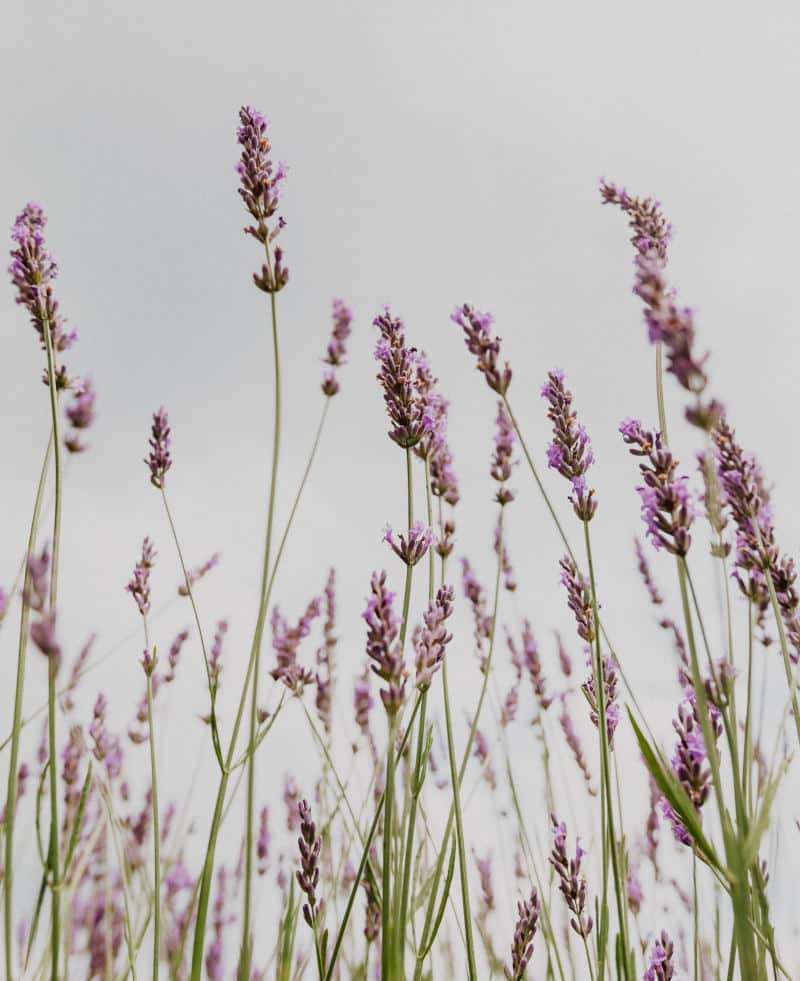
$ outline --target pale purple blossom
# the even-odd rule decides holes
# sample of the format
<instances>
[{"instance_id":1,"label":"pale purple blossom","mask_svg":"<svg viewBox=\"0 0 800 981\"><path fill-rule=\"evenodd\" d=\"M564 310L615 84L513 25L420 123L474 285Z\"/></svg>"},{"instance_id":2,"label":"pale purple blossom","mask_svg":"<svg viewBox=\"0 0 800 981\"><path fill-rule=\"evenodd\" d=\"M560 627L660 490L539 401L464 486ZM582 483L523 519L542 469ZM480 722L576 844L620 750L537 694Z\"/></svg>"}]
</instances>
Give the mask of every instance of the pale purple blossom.
<instances>
[{"instance_id":1,"label":"pale purple blossom","mask_svg":"<svg viewBox=\"0 0 800 981\"><path fill-rule=\"evenodd\" d=\"M584 427L579 423L572 407L573 395L564 385L564 372L556 369L549 372L547 382L542 386L541 395L550 403L547 414L553 425L553 439L547 450L548 465L570 481L573 490L569 498L577 517L588 522L595 514L597 505L594 496L594 490L587 487L585 475L595 459L589 438Z\"/></svg>"},{"instance_id":2,"label":"pale purple blossom","mask_svg":"<svg viewBox=\"0 0 800 981\"><path fill-rule=\"evenodd\" d=\"M490 388L502 397L506 394L513 374L507 361L501 369L498 359L500 352L500 338L492 334L494 319L491 314L482 312L466 303L455 308L450 320L462 328L468 350L476 357L478 370L482 372Z\"/></svg>"},{"instance_id":3,"label":"pale purple blossom","mask_svg":"<svg viewBox=\"0 0 800 981\"><path fill-rule=\"evenodd\" d=\"M396 538L392 529L387 525L384 531L383 541L387 543L402 562L409 566L414 566L424 557L434 540L433 531L418 519L406 534L398 533Z\"/></svg>"},{"instance_id":4,"label":"pale purple blossom","mask_svg":"<svg viewBox=\"0 0 800 981\"><path fill-rule=\"evenodd\" d=\"M323 362L327 366L323 373L322 390L326 396L331 397L340 391L337 369L345 363L346 349L346 344L351 332L351 325L353 318L352 310L340 299L334 299L332 303L332 317L333 323L331 335Z\"/></svg>"},{"instance_id":5,"label":"pale purple blossom","mask_svg":"<svg viewBox=\"0 0 800 981\"><path fill-rule=\"evenodd\" d=\"M585 877L581 875L581 863L585 853L580 844L580 838L576 839L574 858L569 859L566 847L567 833L566 824L558 822L555 816L551 816L553 840L553 847L549 859L559 879L559 889L571 914L570 925L579 936L586 939L591 932L593 925L592 917L585 912L587 903L587 889Z\"/></svg>"},{"instance_id":6,"label":"pale purple blossom","mask_svg":"<svg viewBox=\"0 0 800 981\"><path fill-rule=\"evenodd\" d=\"M149 469L151 483L158 489L164 490L165 475L172 465L170 450L171 432L166 411L162 406L152 416L151 434L149 438L150 450L149 457L145 459Z\"/></svg>"}]
</instances>

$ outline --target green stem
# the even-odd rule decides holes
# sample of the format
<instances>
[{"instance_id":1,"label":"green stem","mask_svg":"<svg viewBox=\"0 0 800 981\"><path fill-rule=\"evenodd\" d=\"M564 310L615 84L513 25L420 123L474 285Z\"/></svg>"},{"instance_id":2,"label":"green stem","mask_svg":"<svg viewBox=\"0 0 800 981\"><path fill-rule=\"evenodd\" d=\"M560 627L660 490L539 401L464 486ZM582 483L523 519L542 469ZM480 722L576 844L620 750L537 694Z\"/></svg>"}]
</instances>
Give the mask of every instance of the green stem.
<instances>
[{"instance_id":1,"label":"green stem","mask_svg":"<svg viewBox=\"0 0 800 981\"><path fill-rule=\"evenodd\" d=\"M598 708L598 725L601 765L601 779L605 787L605 821L610 847L611 866L613 874L620 934L623 948L623 960L622 971L625 978L630 980L630 950L628 940L628 915L627 888L621 872L618 841L616 836L613 797L610 769L610 752L606 716L605 683L599 629L595 629L594 662L595 691ZM584 534L591 593L594 623L598 624L598 605L595 575L588 520L584 520ZM603 887L605 896L607 870L607 860L604 855L604 880ZM601 962L597 975L603 977L603 966Z\"/></svg>"},{"instance_id":2,"label":"green stem","mask_svg":"<svg viewBox=\"0 0 800 981\"><path fill-rule=\"evenodd\" d=\"M154 854L154 930L153 953L153 979L157 981L159 972L160 938L161 915L160 910L160 831L155 740L154 735L152 681L151 674L147 674L147 704L151 767Z\"/></svg>"},{"instance_id":3,"label":"green stem","mask_svg":"<svg viewBox=\"0 0 800 981\"><path fill-rule=\"evenodd\" d=\"M472 748L487 690L494 648L499 600L502 565L504 510L501 504L498 525L497 562L494 589L494 598L489 647L482 686L459 770L457 772L452 726L451 710L447 677L447 656L442 663L442 680L451 781L453 797L442 842L448 842L455 821L468 965L470 981L477 981L467 869L460 790ZM415 981L421 978L424 959L433 942L431 932L438 888L447 849L443 847L438 854L414 975Z\"/></svg>"},{"instance_id":4,"label":"green stem","mask_svg":"<svg viewBox=\"0 0 800 981\"><path fill-rule=\"evenodd\" d=\"M276 303L276 294L272 291L270 298L274 364L274 420L272 461L270 482L266 537L259 609L253 643L254 663L251 697L249 745L254 748L257 731L257 709L260 665L261 645L267 613L269 573L280 444L281 420L281 382ZM252 950L251 923L251 912L253 869L253 850L255 799L255 751L248 759L245 848L245 865L243 911L242 940L239 974L240 981L249 981ZM267 248L267 257L269 263L269 252Z\"/></svg>"},{"instance_id":5,"label":"green stem","mask_svg":"<svg viewBox=\"0 0 800 981\"><path fill-rule=\"evenodd\" d=\"M61 919L60 912L58 789L56 726L56 693L55 680L57 665L52 657L49 667L48 696L48 734L50 766L50 835L48 860L51 876L50 883L52 902L51 954L51 969L53 981L57 981L59 964ZM54 456L54 512L52 553L50 571L49 608L52 613L56 609L60 544L62 492L62 467L58 410L58 398L55 375L55 357L49 319L43 315L42 322L47 357L48 385L50 400L53 450Z\"/></svg>"},{"instance_id":6,"label":"green stem","mask_svg":"<svg viewBox=\"0 0 800 981\"><path fill-rule=\"evenodd\" d=\"M396 717L393 712L388 719L388 741L386 755L386 786L384 796L383 857L382 868L382 891L383 899L381 909L382 918L381 929L381 981L388 981L392 977L391 894L392 823L394 804Z\"/></svg>"},{"instance_id":7,"label":"green stem","mask_svg":"<svg viewBox=\"0 0 800 981\"><path fill-rule=\"evenodd\" d=\"M34 550L38 529L43 498L53 441L53 434L51 430L38 482L25 557L25 566L20 621L16 679L6 804L4 899L4 931L6 976L10 979L12 975L13 941L13 843L17 798L17 778L20 736L23 722L22 717L29 616L30 608L26 598L30 592L31 579L28 566L28 561Z\"/></svg>"}]
</instances>

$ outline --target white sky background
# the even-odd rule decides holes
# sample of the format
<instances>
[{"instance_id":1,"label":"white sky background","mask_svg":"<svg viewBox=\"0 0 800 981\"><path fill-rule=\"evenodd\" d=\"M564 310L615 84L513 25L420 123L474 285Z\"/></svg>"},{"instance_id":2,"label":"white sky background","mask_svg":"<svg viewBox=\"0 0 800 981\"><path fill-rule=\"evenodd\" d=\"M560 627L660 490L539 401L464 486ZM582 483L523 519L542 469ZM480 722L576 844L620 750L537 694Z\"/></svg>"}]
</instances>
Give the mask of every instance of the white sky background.
<instances>
[{"instance_id":1,"label":"white sky background","mask_svg":"<svg viewBox=\"0 0 800 981\"><path fill-rule=\"evenodd\" d=\"M206 625L230 617L225 683L230 696L243 669L256 606L271 425L271 368L264 297L248 282L260 259L235 188L237 107L251 102L271 118L274 153L291 168L282 203L290 286L279 296L286 416L279 516L285 513L303 466L323 399L317 386L332 296L343 296L356 311L350 358L276 591L282 607L294 618L334 563L340 570L342 713L349 718L351 679L364 663L361 612L371 569L385 564L399 587L401 571L380 540L384 523L404 523L403 458L389 439L373 365L371 319L385 302L407 321L409 340L427 350L451 405L451 438L463 492L457 545L491 578L492 493L487 471L495 404L448 316L457 301L492 310L515 373L511 399L542 469L548 429L538 389L549 367L563 367L600 460L593 473L600 509L593 525L606 616L626 668L659 732L668 740L677 693L669 646L653 627L629 547L639 529L635 466L615 432L624 415L655 419L652 356L631 287L632 257L624 216L599 204L599 175L660 199L676 230L669 271L683 301L696 307L700 346L711 350L712 389L724 400L745 446L755 446L772 481L782 546L796 554L800 527L794 492L800 477L786 406L798 363L797 194L797 15L787 3L748 13L744 5L430 4L95 4L77 1L63 7L6 3L0 21L3 154L0 163L0 214L8 227L27 199L41 200L49 217L48 241L61 266L58 299L81 336L67 363L92 377L100 394L89 454L70 462L65 502L60 611L62 637L71 657L91 628L99 631L98 653L138 628L134 606L123 590L145 532L155 538L161 556L154 577L154 608L172 597L180 575L162 511L143 464L150 413L163 402L171 414L175 461L167 488L190 564L220 550L222 565L197 594ZM7 286L3 308L3 508L0 514L0 583L10 585L21 557L49 421L37 341ZM575 636L557 582L558 543L525 469L514 475L520 496L508 512L520 610L533 618L549 674L556 675L550 628ZM184 789L201 740L202 676L196 643L185 651L180 686L161 715L165 784ZM315 778L312 748L294 708L259 758L263 799L275 796L290 766L309 795ZM109 695L114 724L125 729L142 686L138 637L86 679L84 719L99 687ZM513 741L541 835L547 830L536 794L535 750L524 722L532 707L527 689ZM9 729L16 645L15 611L0 630L3 731ZM680 455L691 466L696 434L677 430L683 394L669 379L666 390ZM464 706L479 683L465 616L460 631ZM213 765L198 771L199 854L215 788ZM633 835L642 815L644 777L624 781ZM154 629L164 648L190 612L175 604ZM32 650L28 680L29 706L37 705L46 675ZM560 477L546 480L577 540ZM665 587L673 586L672 564L659 555L653 565ZM512 927L498 916L495 943L505 951ZM796 833L789 801L780 807L786 836ZM477 799L472 814L490 818L491 801ZM638 766L627 732L619 753ZM493 847L481 820L474 840ZM778 660L773 661L775 690L783 698ZM646 931L660 926L657 909L646 917ZM792 882L775 870L777 895ZM349 731L340 736L345 769Z\"/></svg>"}]
</instances>

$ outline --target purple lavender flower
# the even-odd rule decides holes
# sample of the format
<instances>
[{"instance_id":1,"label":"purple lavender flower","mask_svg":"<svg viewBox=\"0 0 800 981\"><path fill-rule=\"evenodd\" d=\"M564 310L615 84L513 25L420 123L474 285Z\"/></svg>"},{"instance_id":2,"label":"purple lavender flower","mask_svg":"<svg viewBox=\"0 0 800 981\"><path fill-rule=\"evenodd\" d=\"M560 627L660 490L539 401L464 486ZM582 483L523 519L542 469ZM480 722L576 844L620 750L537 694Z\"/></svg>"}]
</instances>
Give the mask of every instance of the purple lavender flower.
<instances>
[{"instance_id":1,"label":"purple lavender flower","mask_svg":"<svg viewBox=\"0 0 800 981\"><path fill-rule=\"evenodd\" d=\"M150 456L144 460L149 466L151 483L157 488L163 490L166 472L170 469L172 462L170 453L171 431L166 410L162 407L153 414L152 421L151 435L149 439L150 448Z\"/></svg>"},{"instance_id":2,"label":"purple lavender flower","mask_svg":"<svg viewBox=\"0 0 800 981\"><path fill-rule=\"evenodd\" d=\"M564 644L563 639L560 633L556 631L555 633L559 662L562 673L566 677L570 677L572 673L572 660Z\"/></svg>"},{"instance_id":3,"label":"purple lavender flower","mask_svg":"<svg viewBox=\"0 0 800 981\"><path fill-rule=\"evenodd\" d=\"M184 580L179 584L177 591L180 596L187 597L189 594L189 588L192 587L203 578L218 565L220 557L218 553L214 552L202 565L188 571L189 587Z\"/></svg>"},{"instance_id":4,"label":"purple lavender flower","mask_svg":"<svg viewBox=\"0 0 800 981\"><path fill-rule=\"evenodd\" d=\"M575 932L584 939L588 937L593 927L592 917L585 913L587 895L586 880L580 873L582 859L585 853L580 844L580 840L576 839L575 855L573 859L568 858L566 847L567 830L565 823L559 823L554 815L551 816L554 844L549 860L560 880L559 889L572 915L570 924Z\"/></svg>"},{"instance_id":5,"label":"purple lavender flower","mask_svg":"<svg viewBox=\"0 0 800 981\"><path fill-rule=\"evenodd\" d=\"M236 168L241 184L238 192L255 224L245 228L245 233L252 235L268 249L286 223L280 216L271 229L267 221L274 216L278 208L281 185L286 176L286 166L279 162L277 168L270 157L271 145L267 136L268 122L260 112L249 106L240 108L239 117L241 125L237 132L237 139L242 149L240 160ZM273 254L263 266L261 274L254 274L253 279L258 288L269 293L277 293L288 283L288 271L283 264L282 250L276 246Z\"/></svg>"},{"instance_id":6,"label":"purple lavender flower","mask_svg":"<svg viewBox=\"0 0 800 981\"><path fill-rule=\"evenodd\" d=\"M72 388L73 402L65 411L68 419L72 426L72 430L65 439L65 446L72 453L82 452L87 448L81 440L81 433L90 427L94 421L96 394L90 381L86 379L73 384Z\"/></svg>"},{"instance_id":7,"label":"purple lavender flower","mask_svg":"<svg viewBox=\"0 0 800 981\"><path fill-rule=\"evenodd\" d=\"M405 701L406 669L398 639L399 628L398 620L393 608L394 594L386 586L386 572L372 574L370 589L371 593L366 609L362 615L367 625L367 653L372 662L371 667L373 672L387 684L380 691L380 697L388 714L395 715Z\"/></svg>"},{"instance_id":8,"label":"purple lavender flower","mask_svg":"<svg viewBox=\"0 0 800 981\"><path fill-rule=\"evenodd\" d=\"M429 468L431 492L434 496L439 497L452 506L457 504L460 496L457 477L453 465L453 459L447 436L449 402L436 392L427 392L427 400L432 419L432 427L429 436L420 442L415 450L421 447L424 454L423 459L427 459Z\"/></svg>"},{"instance_id":9,"label":"purple lavender flower","mask_svg":"<svg viewBox=\"0 0 800 981\"><path fill-rule=\"evenodd\" d=\"M141 556L134 569L133 575L126 588L133 598L141 615L145 617L150 611L150 574L156 553L153 544L149 538L143 540Z\"/></svg>"},{"instance_id":10,"label":"purple lavender flower","mask_svg":"<svg viewBox=\"0 0 800 981\"><path fill-rule=\"evenodd\" d=\"M326 396L331 397L340 390L336 369L345 363L346 343L350 335L353 316L351 309L340 299L334 299L332 305L333 328L323 361L329 367L323 372L322 391Z\"/></svg>"},{"instance_id":11,"label":"purple lavender flower","mask_svg":"<svg viewBox=\"0 0 800 981\"><path fill-rule=\"evenodd\" d=\"M605 715L609 750L613 750L613 736L619 721L619 706L616 700L618 683L615 660L609 655L603 655L601 659L601 665L603 681ZM597 728L599 717L599 709L594 672L591 670L590 676L582 686L582 690L589 703L591 721ZM589 664L591 668L592 660L589 656Z\"/></svg>"},{"instance_id":12,"label":"purple lavender flower","mask_svg":"<svg viewBox=\"0 0 800 981\"><path fill-rule=\"evenodd\" d=\"M800 663L800 600L796 587L797 575L792 557L781 555L777 544L769 494L763 474L755 457L744 452L727 420L723 417L712 431L712 440L715 445L719 479L725 503L732 514L737 531L736 538L735 577L743 594L751 599L761 616L770 603L767 576L771 577L791 649L790 656L793 663Z\"/></svg>"},{"instance_id":13,"label":"purple lavender flower","mask_svg":"<svg viewBox=\"0 0 800 981\"><path fill-rule=\"evenodd\" d=\"M407 565L412 567L425 556L434 539L431 529L422 522L417 520L407 534L399 533L397 541L391 528L387 525L384 532L383 541L389 544L394 553Z\"/></svg>"},{"instance_id":14,"label":"purple lavender flower","mask_svg":"<svg viewBox=\"0 0 800 981\"><path fill-rule=\"evenodd\" d=\"M685 389L698 395L706 388L707 379L703 366L707 356L699 358L693 352L695 333L692 310L677 306L675 291L669 287L664 274L667 256L667 246L671 236L671 228L661 213L658 202L629 196L625 191L603 181L601 187L602 202L615 204L629 215L634 234L632 240L636 250L634 292L645 304L645 318L651 343L662 343L667 355L668 369ZM696 420L708 423L715 413L695 412Z\"/></svg>"},{"instance_id":15,"label":"purple lavender flower","mask_svg":"<svg viewBox=\"0 0 800 981\"><path fill-rule=\"evenodd\" d=\"M663 598L660 593L651 572L649 564L640 541L637 537L634 541L634 545L637 562L637 567L643 582L646 588L651 601L655 605L659 605L663 604Z\"/></svg>"},{"instance_id":16,"label":"purple lavender flower","mask_svg":"<svg viewBox=\"0 0 800 981\"><path fill-rule=\"evenodd\" d=\"M224 640L228 630L228 624L227 620L223 619L218 621L209 659L209 671L211 679L211 683L214 694L218 691L220 683L222 668L222 649Z\"/></svg>"},{"instance_id":17,"label":"purple lavender flower","mask_svg":"<svg viewBox=\"0 0 800 981\"><path fill-rule=\"evenodd\" d=\"M334 664L337 641L336 632L336 574L333 567L329 573L324 590L325 619L323 626L324 642L318 650L316 659L317 667L315 678L316 687L315 704L318 716L326 732L330 733L332 724L332 693L334 678Z\"/></svg>"},{"instance_id":18,"label":"purple lavender flower","mask_svg":"<svg viewBox=\"0 0 800 981\"><path fill-rule=\"evenodd\" d=\"M553 440L547 451L548 465L571 482L572 492L569 499L577 516L584 521L590 521L597 509L593 490L586 487L585 475L595 458L588 436L583 426L577 423L577 418L572 407L573 394L564 387L564 373L559 370L552 370L541 390L542 397L549 401L548 417L553 424Z\"/></svg>"},{"instance_id":19,"label":"purple lavender flower","mask_svg":"<svg viewBox=\"0 0 800 981\"><path fill-rule=\"evenodd\" d=\"M76 331L67 329L65 319L61 316L58 303L53 295L52 284L58 273L57 265L45 245L44 230L47 220L40 205L32 202L27 204L15 221L11 235L13 243L9 273L17 293L16 302L27 309L31 322L39 337L42 348L46 350L46 329L49 333L54 352L63 352L73 344L77 336Z\"/></svg>"},{"instance_id":20,"label":"purple lavender flower","mask_svg":"<svg viewBox=\"0 0 800 981\"><path fill-rule=\"evenodd\" d=\"M43 610L48 598L48 593L50 562L49 548L46 544L38 556L32 552L28 555L27 564L26 588L23 594L23 602L32 609L39 612Z\"/></svg>"},{"instance_id":21,"label":"purple lavender flower","mask_svg":"<svg viewBox=\"0 0 800 981\"><path fill-rule=\"evenodd\" d=\"M276 666L270 673L274 679L282 682L290 690L299 694L305 685L314 682L314 674L308 669L301 666L297 660L297 653L300 643L310 632L314 620L320 615L321 607L319 597L313 597L295 626L290 626L275 606L273 610L271 621L273 637L273 646L276 656Z\"/></svg>"},{"instance_id":22,"label":"purple lavender flower","mask_svg":"<svg viewBox=\"0 0 800 981\"><path fill-rule=\"evenodd\" d=\"M475 630L474 636L476 645L481 661L482 671L484 666L483 643L490 635L492 618L488 611L486 594L484 588L475 575L467 558L462 558L462 581L464 593L472 608Z\"/></svg>"},{"instance_id":23,"label":"purple lavender flower","mask_svg":"<svg viewBox=\"0 0 800 981\"><path fill-rule=\"evenodd\" d=\"M709 795L711 787L711 773L703 734L698 715L699 709L693 692L690 688L678 709L678 718L672 722L678 739L671 762L674 773L689 797L698 815ZM670 821L675 839L688 846L692 845L691 836L667 800L662 799L662 811L665 818ZM721 734L722 724L719 712L712 705L708 711L715 739Z\"/></svg>"},{"instance_id":24,"label":"purple lavender flower","mask_svg":"<svg viewBox=\"0 0 800 981\"><path fill-rule=\"evenodd\" d=\"M502 397L506 394L513 374L507 361L501 370L498 363L500 351L500 338L490 334L494 319L491 314L480 312L467 303L457 307L451 316L451 320L463 329L468 350L477 358L477 369L483 373L490 388Z\"/></svg>"},{"instance_id":25,"label":"purple lavender flower","mask_svg":"<svg viewBox=\"0 0 800 981\"><path fill-rule=\"evenodd\" d=\"M167 658L168 664L168 670L163 679L165 683L169 684L175 680L177 666L182 648L188 638L189 634L188 630L183 629L174 639L169 649Z\"/></svg>"},{"instance_id":26,"label":"purple lavender flower","mask_svg":"<svg viewBox=\"0 0 800 981\"><path fill-rule=\"evenodd\" d=\"M578 635L590 645L595 637L595 631L591 597L588 583L578 570L576 564L569 556L565 555L560 561L561 574L560 581L567 591L568 605L576 620Z\"/></svg>"},{"instance_id":27,"label":"purple lavender flower","mask_svg":"<svg viewBox=\"0 0 800 981\"><path fill-rule=\"evenodd\" d=\"M688 476L675 476L678 463L664 444L660 433L644 430L638 420L626 419L619 425L619 430L632 455L643 458L639 465L644 484L636 489L642 501L641 510L648 536L656 549L665 548L674 555L686 556L691 543L690 529L695 516L695 505L688 488Z\"/></svg>"},{"instance_id":28,"label":"purple lavender flower","mask_svg":"<svg viewBox=\"0 0 800 981\"><path fill-rule=\"evenodd\" d=\"M542 711L546 711L552 702L552 698L547 696L540 655L537 643L529 619L524 617L522 627L522 662L527 671L538 703ZM516 656L516 649L512 637L508 633L508 643L512 651L512 656Z\"/></svg>"},{"instance_id":29,"label":"purple lavender flower","mask_svg":"<svg viewBox=\"0 0 800 981\"><path fill-rule=\"evenodd\" d=\"M374 703L370 690L370 671L366 668L364 673L357 679L354 688L354 713L356 724L369 739L370 732L370 713Z\"/></svg>"},{"instance_id":30,"label":"purple lavender flower","mask_svg":"<svg viewBox=\"0 0 800 981\"><path fill-rule=\"evenodd\" d=\"M445 520L440 526L439 537L434 547L437 554L444 559L448 558L452 553L454 546L455 523L451 520Z\"/></svg>"},{"instance_id":31,"label":"purple lavender flower","mask_svg":"<svg viewBox=\"0 0 800 981\"><path fill-rule=\"evenodd\" d=\"M98 693L93 712L93 717L89 727L89 734L93 743L93 754L98 761L104 763L110 777L118 776L121 771L122 763L122 750L118 739L110 734L107 728L106 721L107 703L105 697L102 693Z\"/></svg>"},{"instance_id":32,"label":"purple lavender flower","mask_svg":"<svg viewBox=\"0 0 800 981\"><path fill-rule=\"evenodd\" d=\"M502 541L501 526L499 520L495 526L494 537L494 552L500 557L504 583L504 588L510 592L514 592L518 588L509 554L506 544Z\"/></svg>"},{"instance_id":33,"label":"purple lavender flower","mask_svg":"<svg viewBox=\"0 0 800 981\"><path fill-rule=\"evenodd\" d=\"M492 790L496 790L496 776L490 760L490 753L488 740L482 731L476 727L475 732L473 754L479 762L481 766L483 775Z\"/></svg>"},{"instance_id":34,"label":"purple lavender flower","mask_svg":"<svg viewBox=\"0 0 800 981\"><path fill-rule=\"evenodd\" d=\"M420 358L416 349L406 347L403 321L392 316L387 307L383 313L374 319L373 324L381 333L375 351L375 357L379 364L378 378L383 389L384 400L391 425L389 436L395 443L406 449L416 446L432 429L433 419L426 399L419 389L418 371Z\"/></svg>"},{"instance_id":35,"label":"purple lavender flower","mask_svg":"<svg viewBox=\"0 0 800 981\"><path fill-rule=\"evenodd\" d=\"M40 651L51 662L51 670L57 671L61 660L61 648L56 636L56 609L50 609L47 613L43 613L40 619L31 624L30 631L30 636L36 646Z\"/></svg>"},{"instance_id":36,"label":"purple lavender flower","mask_svg":"<svg viewBox=\"0 0 800 981\"><path fill-rule=\"evenodd\" d=\"M368 876L365 875L361 883L365 891L366 902L365 917L364 935L368 943L374 942L378 937L380 933L381 923L381 910Z\"/></svg>"},{"instance_id":37,"label":"purple lavender flower","mask_svg":"<svg viewBox=\"0 0 800 981\"><path fill-rule=\"evenodd\" d=\"M268 860L271 837L269 829L269 811L267 806L263 806L260 812L259 821L259 829L256 846L258 865L258 875L261 876L265 875Z\"/></svg>"},{"instance_id":38,"label":"purple lavender flower","mask_svg":"<svg viewBox=\"0 0 800 981\"><path fill-rule=\"evenodd\" d=\"M513 463L513 450L515 438L514 429L503 402L499 400L496 421L496 432L494 444L494 450L491 460L491 476L501 484L495 498L500 505L505 505L514 499L514 492L506 486L511 474Z\"/></svg>"},{"instance_id":39,"label":"purple lavender flower","mask_svg":"<svg viewBox=\"0 0 800 981\"><path fill-rule=\"evenodd\" d=\"M566 742L583 777L589 794L594 797L597 793L592 784L592 779L579 737L567 708L565 695L561 695L561 712L559 716L559 723L565 738Z\"/></svg>"},{"instance_id":40,"label":"purple lavender flower","mask_svg":"<svg viewBox=\"0 0 800 981\"><path fill-rule=\"evenodd\" d=\"M296 873L298 883L307 900L303 907L303 915L308 925L313 928L324 910L322 901L317 902L316 889L319 883L319 859L322 839L316 835L316 829L309 806L303 799L298 806L300 821L300 835L298 839L298 845L300 853L300 868Z\"/></svg>"},{"instance_id":41,"label":"purple lavender flower","mask_svg":"<svg viewBox=\"0 0 800 981\"><path fill-rule=\"evenodd\" d=\"M452 638L445 626L445 622L453 613L454 590L452 586L441 586L437 592L435 599L431 601L423 616L424 626L415 641L416 655L416 686L421 692L428 689L445 656L446 648Z\"/></svg>"},{"instance_id":42,"label":"purple lavender flower","mask_svg":"<svg viewBox=\"0 0 800 981\"><path fill-rule=\"evenodd\" d=\"M631 860L627 869L626 883L626 891L629 908L634 915L639 915L644 898L644 896L636 865Z\"/></svg>"},{"instance_id":43,"label":"purple lavender flower","mask_svg":"<svg viewBox=\"0 0 800 981\"><path fill-rule=\"evenodd\" d=\"M505 967L505 975L508 981L524 981L527 967L534 951L533 940L535 935L540 913L540 904L537 890L534 886L528 900L519 900L517 906L518 914L511 951L512 962L510 967Z\"/></svg>"},{"instance_id":44,"label":"purple lavender flower","mask_svg":"<svg viewBox=\"0 0 800 981\"><path fill-rule=\"evenodd\" d=\"M484 858L480 858L473 848L473 853L478 871L481 888L481 898L484 917L495 908L495 899L492 880L492 862L490 854Z\"/></svg>"},{"instance_id":45,"label":"purple lavender flower","mask_svg":"<svg viewBox=\"0 0 800 981\"><path fill-rule=\"evenodd\" d=\"M656 939L651 950L649 966L643 976L643 981L671 981L674 976L673 958L674 954L674 946L667 932L662 930L660 937Z\"/></svg>"}]
</instances>

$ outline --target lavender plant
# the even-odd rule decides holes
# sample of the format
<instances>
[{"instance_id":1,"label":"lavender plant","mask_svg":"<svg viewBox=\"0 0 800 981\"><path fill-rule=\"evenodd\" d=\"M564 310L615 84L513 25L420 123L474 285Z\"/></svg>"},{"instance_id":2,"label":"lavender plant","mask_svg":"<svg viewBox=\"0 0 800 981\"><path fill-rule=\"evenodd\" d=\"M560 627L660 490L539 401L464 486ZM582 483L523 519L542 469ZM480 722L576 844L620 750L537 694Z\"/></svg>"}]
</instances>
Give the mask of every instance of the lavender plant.
<instances>
[{"instance_id":1,"label":"lavender plant","mask_svg":"<svg viewBox=\"0 0 800 981\"><path fill-rule=\"evenodd\" d=\"M655 353L656 429L628 417L618 430L638 465L638 504L647 540L636 543L630 564L643 583L642 609L655 614L656 639L642 638L641 650L667 639L678 683L661 720L631 684L633 653L613 640L631 602L603 575L600 496L590 483L603 474L562 370L550 370L541 391L552 439L532 452L509 401L513 374L490 315L465 302L451 315L495 400L485 417L494 427L482 500L494 511L484 529L476 511L456 511L472 488L460 482L448 431L460 411L445 398L430 358L413 343L422 333L385 308L373 319L377 375L390 444L401 450L405 506L372 541L386 555L386 570L329 569L293 613L282 596L281 566L334 396L339 396L350 343L363 343L346 302L334 299L322 349L321 416L287 513L278 508L283 406L277 297L289 284L278 211L287 168L273 159L269 125L257 109L239 112L237 187L261 255L252 281L267 303L274 404L258 604L247 657L240 657L227 617L203 618L220 553L189 565L167 493L186 476L166 408L152 414L145 461L183 576L172 601L190 606L194 627L165 635L153 574L156 547L147 537L126 588L132 599L145 687L121 726L110 696L93 688L94 636L72 656L58 597L64 447L72 455L96 451L87 437L97 410L95 383L72 373L61 359L76 339L54 296L56 265L44 242L44 211L29 203L13 224L10 279L43 349L50 415L46 449L18 581L0 592L0 623L19 605L16 680L7 749L7 792L1 816L5 976L224 978L404 978L497 976L667 981L676 977L791 978L796 955L776 916L773 841L786 808L792 726L799 739L800 596L793 556L779 546L771 492L756 458L743 449L719 400L709 396L709 355L699 353L698 324L666 276L673 231L659 204L602 181L601 198L627 215L634 253L633 285ZM157 748L168 723L165 700L192 669L203 679L202 700L180 725L215 771L216 792L176 799ZM553 542L529 542L508 523L531 505L515 473L519 448L556 534ZM682 467L669 440L665 374L677 385L688 425L679 440L697 439L698 474ZM526 590L521 555L532 556L566 592L565 608L548 610ZM29 639L47 671L39 710L24 715ZM340 598L355 580L367 594L358 644ZM491 573L463 550L457 530L469 519L491 560ZM285 760L287 741L307 736L320 767L302 769ZM712 624L706 578L722 586L722 623ZM550 617L575 635L540 644ZM51 532L41 530L49 474L54 480ZM755 678L773 701L786 699L781 712L760 707ZM46 718L35 752L26 736L39 712ZM208 835L199 857L192 845L195 827ZM289 705L303 730L286 732ZM551 494L549 469L568 483ZM33 867L32 890L14 890ZM739 641L734 625L747 615L747 634ZM770 654L772 620L781 657ZM674 565L676 590L662 584ZM641 814L630 803L641 789Z\"/></svg>"}]
</instances>

